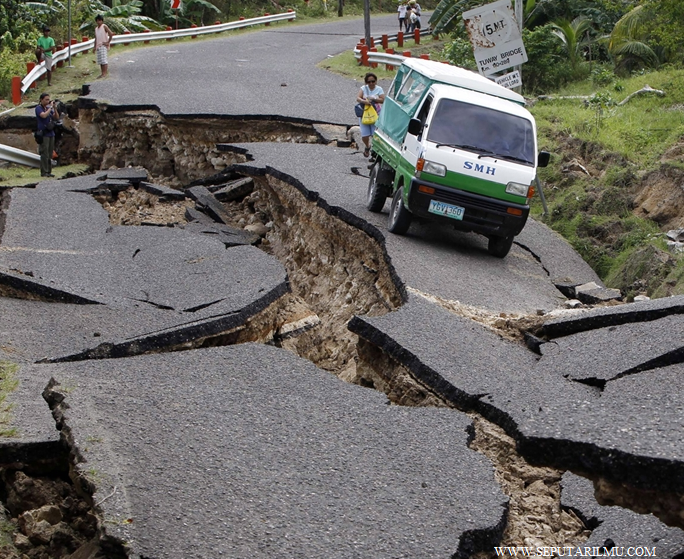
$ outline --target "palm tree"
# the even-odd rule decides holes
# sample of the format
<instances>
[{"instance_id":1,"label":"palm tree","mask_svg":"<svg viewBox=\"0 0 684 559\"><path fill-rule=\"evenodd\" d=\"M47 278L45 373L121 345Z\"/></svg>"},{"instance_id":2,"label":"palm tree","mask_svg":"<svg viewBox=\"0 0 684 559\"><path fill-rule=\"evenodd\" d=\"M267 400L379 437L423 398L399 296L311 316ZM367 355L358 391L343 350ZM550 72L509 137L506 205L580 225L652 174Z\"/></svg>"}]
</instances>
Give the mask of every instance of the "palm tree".
<instances>
[{"instance_id":1,"label":"palm tree","mask_svg":"<svg viewBox=\"0 0 684 559\"><path fill-rule=\"evenodd\" d=\"M581 54L585 46L591 43L587 36L592 27L590 19L580 16L571 21L565 20L561 20L551 23L553 33L563 42L573 71L577 70L581 59Z\"/></svg>"},{"instance_id":2,"label":"palm tree","mask_svg":"<svg viewBox=\"0 0 684 559\"><path fill-rule=\"evenodd\" d=\"M645 4L636 7L622 17L616 24L610 36L608 47L609 52L616 62L616 70L622 69L631 70L641 65L649 67L656 67L659 63L659 59L655 51L646 44L649 34L649 26L651 15Z\"/></svg>"}]
</instances>

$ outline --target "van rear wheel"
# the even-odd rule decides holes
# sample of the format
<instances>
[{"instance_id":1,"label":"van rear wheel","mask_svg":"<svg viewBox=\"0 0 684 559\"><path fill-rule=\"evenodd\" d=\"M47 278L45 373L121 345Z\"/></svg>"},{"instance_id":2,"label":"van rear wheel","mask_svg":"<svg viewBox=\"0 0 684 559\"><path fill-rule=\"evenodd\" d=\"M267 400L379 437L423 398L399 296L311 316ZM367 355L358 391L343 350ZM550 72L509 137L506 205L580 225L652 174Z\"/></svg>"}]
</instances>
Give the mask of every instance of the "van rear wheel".
<instances>
[{"instance_id":1,"label":"van rear wheel","mask_svg":"<svg viewBox=\"0 0 684 559\"><path fill-rule=\"evenodd\" d=\"M404 205L402 198L402 188L398 188L393 197L388 222L388 230L393 233L399 235L404 235L407 231L411 223L411 215Z\"/></svg>"},{"instance_id":2,"label":"van rear wheel","mask_svg":"<svg viewBox=\"0 0 684 559\"><path fill-rule=\"evenodd\" d=\"M499 237L493 236L489 238L488 246L488 250L489 254L496 257L503 258L508 254L512 246L514 237L513 235L506 237Z\"/></svg>"},{"instance_id":3,"label":"van rear wheel","mask_svg":"<svg viewBox=\"0 0 684 559\"><path fill-rule=\"evenodd\" d=\"M387 197L387 187L383 185L378 184L378 177L380 172L381 162L379 159L372 168L370 175L367 196L367 208L369 211L377 213L382 211Z\"/></svg>"}]
</instances>

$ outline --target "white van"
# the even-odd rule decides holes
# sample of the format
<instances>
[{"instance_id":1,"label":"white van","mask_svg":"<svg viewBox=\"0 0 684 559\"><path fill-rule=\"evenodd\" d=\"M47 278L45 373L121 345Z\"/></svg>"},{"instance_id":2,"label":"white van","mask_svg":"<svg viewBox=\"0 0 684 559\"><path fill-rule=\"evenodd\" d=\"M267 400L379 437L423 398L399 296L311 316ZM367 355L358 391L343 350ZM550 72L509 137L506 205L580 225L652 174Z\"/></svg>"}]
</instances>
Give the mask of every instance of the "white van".
<instances>
[{"instance_id":1,"label":"white van","mask_svg":"<svg viewBox=\"0 0 684 559\"><path fill-rule=\"evenodd\" d=\"M488 252L494 256L505 257L511 248L514 236L521 232L529 215L529 202L534 193L533 183L538 167L548 165L549 153L537 153L536 125L533 117L524 107L525 102L522 96L468 70L438 62L407 58L401 65L385 99L374 136L372 149L375 163L371 170L367 201L369 211L381 212L387 197L392 197L388 226L389 231L396 234L406 234L414 215L424 219L446 221L460 230L477 232L488 237Z\"/></svg>"}]
</instances>

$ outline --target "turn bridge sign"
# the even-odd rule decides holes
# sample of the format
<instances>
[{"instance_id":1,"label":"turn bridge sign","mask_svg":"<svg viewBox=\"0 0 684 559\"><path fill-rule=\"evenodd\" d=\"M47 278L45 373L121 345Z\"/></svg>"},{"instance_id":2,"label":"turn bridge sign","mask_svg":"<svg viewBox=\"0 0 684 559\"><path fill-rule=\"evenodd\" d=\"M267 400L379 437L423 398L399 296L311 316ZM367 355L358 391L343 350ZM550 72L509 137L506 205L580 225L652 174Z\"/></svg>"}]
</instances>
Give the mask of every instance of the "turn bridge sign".
<instances>
[{"instance_id":1,"label":"turn bridge sign","mask_svg":"<svg viewBox=\"0 0 684 559\"><path fill-rule=\"evenodd\" d=\"M486 76L499 72L507 68L522 64L528 60L510 0L500 0L495 2L463 13L464 22L470 38L479 72Z\"/></svg>"}]
</instances>

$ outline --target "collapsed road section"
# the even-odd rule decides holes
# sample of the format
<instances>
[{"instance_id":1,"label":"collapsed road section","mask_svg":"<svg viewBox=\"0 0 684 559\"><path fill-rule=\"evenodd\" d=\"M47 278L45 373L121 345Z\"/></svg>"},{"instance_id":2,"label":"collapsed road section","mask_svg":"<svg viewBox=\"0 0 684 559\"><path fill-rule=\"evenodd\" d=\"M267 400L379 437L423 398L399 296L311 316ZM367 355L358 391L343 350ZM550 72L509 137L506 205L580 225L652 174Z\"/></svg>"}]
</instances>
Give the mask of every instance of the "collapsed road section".
<instances>
[{"instance_id":1,"label":"collapsed road section","mask_svg":"<svg viewBox=\"0 0 684 559\"><path fill-rule=\"evenodd\" d=\"M538 417L524 400L536 391L534 404L559 393L595 398L600 387L565 379L545 364L559 335L548 333L539 356L413 295L408 299L379 231L348 210L330 204L298 178L244 161L215 178L202 178L184 192L148 182L147 173L132 169L46 183L34 189L5 193L1 256L3 289L3 298L2 358L18 362L21 391L12 394L17 405L17 433L2 446L17 449L6 471L23 472L58 445L61 476L74 482L74 491L98 520L95 529L69 546L95 546L108 557L128 557L295 556L303 549L312 557L384 556L468 557L503 542L513 545L580 544L605 516L588 507L586 486L565 497L560 472L547 470L530 475L497 467L497 476L522 479L517 502L500 490L489 463L472 448L512 462L515 442L535 464L580 470L568 458L582 459L585 447L555 457L526 450L555 439L522 430L520 417L534 423ZM540 422L581 434L582 410L570 404ZM321 368L361 385L387 391L390 401L479 411L475 424L459 410L391 407L378 392L340 382ZM635 448L614 458L611 483L635 482L627 461L641 452ZM648 520L670 550L682 549L679 529L668 529L650 516ZM598 449L581 474L597 477L609 444L598 440ZM183 205L173 216L174 228L154 218L155 206ZM503 427L510 440L506 445L486 442L496 437L481 416ZM677 353L677 341L654 348L649 363L664 356ZM376 371L383 361L404 380L403 387ZM141 219L139 226L117 227L127 210ZM220 203L230 185L243 188L234 200ZM18 547L41 544L33 530L27 542L17 536ZM545 495L532 514L528 502L540 493ZM263 343L287 348L318 365L274 348ZM633 358L620 372L640 368ZM606 530L618 545L622 545L618 531ZM672 467L681 467L674 444ZM522 520L513 529L513 508ZM470 374L463 383L448 376ZM568 408L579 414L574 424Z\"/></svg>"}]
</instances>

